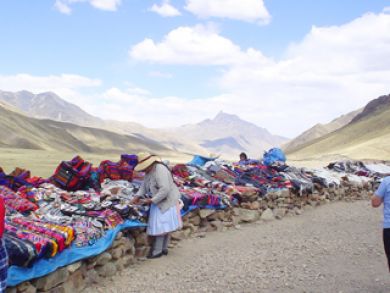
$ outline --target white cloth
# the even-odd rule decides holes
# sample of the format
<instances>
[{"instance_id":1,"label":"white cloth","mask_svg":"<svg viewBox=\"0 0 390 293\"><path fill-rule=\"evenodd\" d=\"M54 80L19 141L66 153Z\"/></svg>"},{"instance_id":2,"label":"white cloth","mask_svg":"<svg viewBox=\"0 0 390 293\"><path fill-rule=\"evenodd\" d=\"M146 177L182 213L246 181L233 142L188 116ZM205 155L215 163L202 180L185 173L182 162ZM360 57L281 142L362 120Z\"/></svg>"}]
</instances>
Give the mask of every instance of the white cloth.
<instances>
[{"instance_id":1,"label":"white cloth","mask_svg":"<svg viewBox=\"0 0 390 293\"><path fill-rule=\"evenodd\" d=\"M147 230L147 234L153 236L163 235L164 234L175 231L181 228L182 225L180 212L177 205L170 208L163 213L160 210L156 204L152 204L150 208L148 224Z\"/></svg>"}]
</instances>

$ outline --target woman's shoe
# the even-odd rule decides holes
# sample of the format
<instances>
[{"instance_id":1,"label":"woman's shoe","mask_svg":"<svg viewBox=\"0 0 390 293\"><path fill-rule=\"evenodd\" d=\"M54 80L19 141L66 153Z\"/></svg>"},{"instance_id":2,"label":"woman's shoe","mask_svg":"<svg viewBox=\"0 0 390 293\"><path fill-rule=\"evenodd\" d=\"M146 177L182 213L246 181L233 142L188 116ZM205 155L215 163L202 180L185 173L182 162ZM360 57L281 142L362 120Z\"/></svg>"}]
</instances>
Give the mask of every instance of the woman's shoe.
<instances>
[{"instance_id":1,"label":"woman's shoe","mask_svg":"<svg viewBox=\"0 0 390 293\"><path fill-rule=\"evenodd\" d=\"M152 259L159 258L163 255L163 252L157 254L156 255L150 254L147 256L148 259Z\"/></svg>"},{"instance_id":2,"label":"woman's shoe","mask_svg":"<svg viewBox=\"0 0 390 293\"><path fill-rule=\"evenodd\" d=\"M162 252L162 256L163 255L167 256L168 254L168 249L164 249Z\"/></svg>"}]
</instances>

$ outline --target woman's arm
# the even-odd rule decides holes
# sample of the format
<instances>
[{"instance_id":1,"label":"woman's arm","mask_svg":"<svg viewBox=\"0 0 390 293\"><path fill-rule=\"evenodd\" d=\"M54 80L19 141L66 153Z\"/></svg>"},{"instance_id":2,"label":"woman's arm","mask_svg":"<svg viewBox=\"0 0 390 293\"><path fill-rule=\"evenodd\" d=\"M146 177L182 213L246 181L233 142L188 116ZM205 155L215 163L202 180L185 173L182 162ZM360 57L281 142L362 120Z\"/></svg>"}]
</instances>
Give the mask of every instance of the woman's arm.
<instances>
[{"instance_id":1,"label":"woman's arm","mask_svg":"<svg viewBox=\"0 0 390 293\"><path fill-rule=\"evenodd\" d=\"M376 208L381 206L381 205L383 201L384 200L380 197L376 195L374 195L373 197L372 195L371 201L372 207Z\"/></svg>"}]
</instances>

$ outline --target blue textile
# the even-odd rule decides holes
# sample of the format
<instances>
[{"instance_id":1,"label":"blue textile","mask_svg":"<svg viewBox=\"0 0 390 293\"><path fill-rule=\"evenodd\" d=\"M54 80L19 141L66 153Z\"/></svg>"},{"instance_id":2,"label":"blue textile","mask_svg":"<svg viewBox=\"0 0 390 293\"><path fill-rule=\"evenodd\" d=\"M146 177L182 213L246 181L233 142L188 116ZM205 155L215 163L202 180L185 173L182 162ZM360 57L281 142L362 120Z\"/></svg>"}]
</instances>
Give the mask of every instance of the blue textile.
<instances>
[{"instance_id":1,"label":"blue textile","mask_svg":"<svg viewBox=\"0 0 390 293\"><path fill-rule=\"evenodd\" d=\"M286 157L284 153L281 149L277 148L273 148L263 154L263 161L264 165L269 166L270 166L274 163L279 161L280 162L286 162Z\"/></svg>"},{"instance_id":2,"label":"blue textile","mask_svg":"<svg viewBox=\"0 0 390 293\"><path fill-rule=\"evenodd\" d=\"M385 177L382 181L380 185L375 193L378 197L382 198L384 206L383 211L384 218L383 223L383 229L390 228L390 175L389 177Z\"/></svg>"},{"instance_id":3,"label":"blue textile","mask_svg":"<svg viewBox=\"0 0 390 293\"><path fill-rule=\"evenodd\" d=\"M216 158L203 157L203 156L198 155L194 155L194 156L191 162L188 163L188 165L197 166L201 167L205 165L206 163L210 161L214 161Z\"/></svg>"},{"instance_id":4,"label":"blue textile","mask_svg":"<svg viewBox=\"0 0 390 293\"><path fill-rule=\"evenodd\" d=\"M178 230L180 226L178 211L178 206L173 206L163 213L161 211L156 204L151 204L148 222L147 234L153 236L157 236L161 235Z\"/></svg>"},{"instance_id":5,"label":"blue textile","mask_svg":"<svg viewBox=\"0 0 390 293\"><path fill-rule=\"evenodd\" d=\"M5 248L4 240L1 237L0 240L0 292L5 292L7 284L7 279L8 261L8 257L7 252Z\"/></svg>"},{"instance_id":6,"label":"blue textile","mask_svg":"<svg viewBox=\"0 0 390 293\"><path fill-rule=\"evenodd\" d=\"M11 266L8 270L7 286L15 286L21 283L32 279L41 277L53 272L59 268L87 258L101 254L111 246L117 234L122 230L129 228L146 227L146 224L136 221L130 221L128 220L119 225L115 228L107 231L106 235L99 239L94 245L85 247L77 247L74 245L55 256L55 257L47 259L40 259L30 268Z\"/></svg>"}]
</instances>

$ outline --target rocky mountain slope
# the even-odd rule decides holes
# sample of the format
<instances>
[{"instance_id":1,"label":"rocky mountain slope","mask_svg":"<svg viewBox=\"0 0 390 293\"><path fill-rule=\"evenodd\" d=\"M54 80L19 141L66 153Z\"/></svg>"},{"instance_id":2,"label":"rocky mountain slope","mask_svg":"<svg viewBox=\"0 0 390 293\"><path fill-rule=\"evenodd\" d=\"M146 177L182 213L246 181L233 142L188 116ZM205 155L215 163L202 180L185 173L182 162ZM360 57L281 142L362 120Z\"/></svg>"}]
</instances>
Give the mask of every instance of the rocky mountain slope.
<instances>
[{"instance_id":1,"label":"rocky mountain slope","mask_svg":"<svg viewBox=\"0 0 390 293\"><path fill-rule=\"evenodd\" d=\"M318 139L308 143L288 154L292 159L319 158L322 156L337 155L347 156L356 159L377 159L381 160L388 159L390 155L390 95L386 95L378 98L368 103L360 114L355 117L350 123L343 127Z\"/></svg>"}]
</instances>

